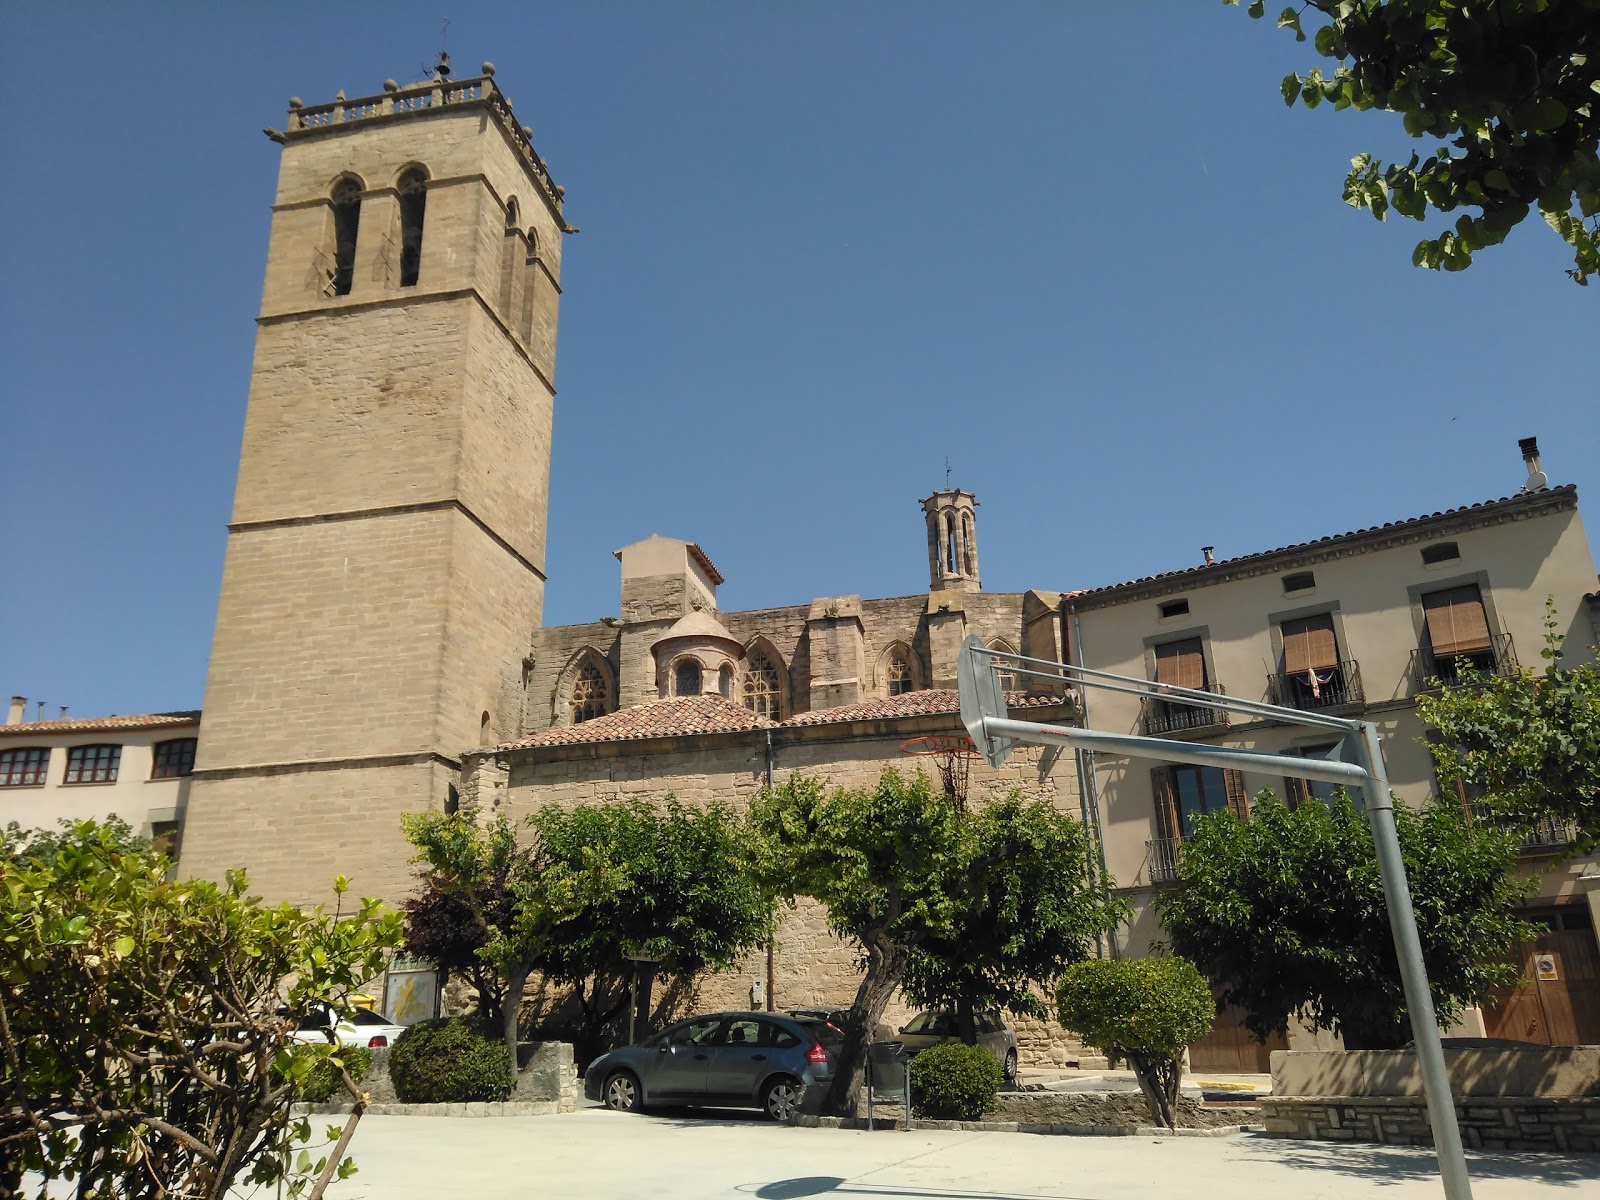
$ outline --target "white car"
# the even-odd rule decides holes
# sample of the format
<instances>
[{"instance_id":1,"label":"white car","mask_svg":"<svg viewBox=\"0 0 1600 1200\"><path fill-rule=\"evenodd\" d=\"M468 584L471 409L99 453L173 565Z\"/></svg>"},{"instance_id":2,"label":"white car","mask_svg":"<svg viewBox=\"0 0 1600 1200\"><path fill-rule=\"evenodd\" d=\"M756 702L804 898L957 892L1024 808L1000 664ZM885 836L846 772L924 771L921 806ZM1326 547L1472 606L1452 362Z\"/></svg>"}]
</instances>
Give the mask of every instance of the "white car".
<instances>
[{"instance_id":1,"label":"white car","mask_svg":"<svg viewBox=\"0 0 1600 1200\"><path fill-rule=\"evenodd\" d=\"M406 1027L395 1024L377 1012L361 1007L350 1008L337 1018L330 1006L317 1004L299 1018L296 1028L288 1034L288 1041L310 1044L336 1043L342 1046L377 1048L391 1045L404 1031Z\"/></svg>"}]
</instances>

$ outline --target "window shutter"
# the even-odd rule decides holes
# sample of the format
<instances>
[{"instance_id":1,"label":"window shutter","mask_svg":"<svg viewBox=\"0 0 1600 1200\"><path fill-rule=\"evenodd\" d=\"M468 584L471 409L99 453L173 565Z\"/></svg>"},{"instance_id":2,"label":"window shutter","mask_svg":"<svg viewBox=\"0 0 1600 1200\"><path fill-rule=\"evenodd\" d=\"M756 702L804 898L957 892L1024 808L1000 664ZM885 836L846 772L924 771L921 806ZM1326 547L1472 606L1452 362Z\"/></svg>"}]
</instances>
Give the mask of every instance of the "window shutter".
<instances>
[{"instance_id":1,"label":"window shutter","mask_svg":"<svg viewBox=\"0 0 1600 1200\"><path fill-rule=\"evenodd\" d=\"M1331 668L1339 661L1334 633L1332 614L1319 614L1313 616L1283 621L1280 626L1284 651L1284 673L1291 676L1306 674L1309 670Z\"/></svg>"},{"instance_id":2,"label":"window shutter","mask_svg":"<svg viewBox=\"0 0 1600 1200\"><path fill-rule=\"evenodd\" d=\"M1490 648L1491 642L1486 615L1478 586L1473 584L1427 595L1422 598L1429 641L1435 658L1449 659L1458 655L1484 651Z\"/></svg>"},{"instance_id":3,"label":"window shutter","mask_svg":"<svg viewBox=\"0 0 1600 1200\"><path fill-rule=\"evenodd\" d=\"M1156 646L1156 681L1190 689L1205 689L1205 675L1201 639L1195 638Z\"/></svg>"},{"instance_id":4,"label":"window shutter","mask_svg":"<svg viewBox=\"0 0 1600 1200\"><path fill-rule=\"evenodd\" d=\"M1178 836L1175 797L1170 768L1159 767L1151 770L1151 780L1155 811L1155 825L1157 838L1167 840L1176 840Z\"/></svg>"},{"instance_id":5,"label":"window shutter","mask_svg":"<svg viewBox=\"0 0 1600 1200\"><path fill-rule=\"evenodd\" d=\"M1308 782L1304 778L1292 777L1285 777L1287 806L1291 810L1296 809L1311 798Z\"/></svg>"},{"instance_id":6,"label":"window shutter","mask_svg":"<svg viewBox=\"0 0 1600 1200\"><path fill-rule=\"evenodd\" d=\"M1230 811L1241 820L1249 820L1249 802L1241 771L1230 769L1223 769L1223 779L1227 802Z\"/></svg>"}]
</instances>

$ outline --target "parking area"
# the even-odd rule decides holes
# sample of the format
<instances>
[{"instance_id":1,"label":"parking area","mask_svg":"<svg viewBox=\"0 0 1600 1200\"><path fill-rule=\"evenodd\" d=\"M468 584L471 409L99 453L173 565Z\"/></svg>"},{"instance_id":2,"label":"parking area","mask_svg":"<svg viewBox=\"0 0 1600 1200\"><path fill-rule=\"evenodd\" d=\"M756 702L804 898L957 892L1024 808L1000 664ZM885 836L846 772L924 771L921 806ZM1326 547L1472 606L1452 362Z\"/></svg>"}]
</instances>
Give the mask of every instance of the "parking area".
<instances>
[{"instance_id":1,"label":"parking area","mask_svg":"<svg viewBox=\"0 0 1600 1200\"><path fill-rule=\"evenodd\" d=\"M379 1200L415 1196L438 1200L495 1200L535 1196L557 1200L712 1200L723 1197L768 1200L845 1197L855 1200L1169 1200L1282 1200L1286 1197L1383 1197L1393 1200L1443 1196L1430 1151L1287 1141L1252 1135L1229 1138L1091 1138L949 1131L868 1132L782 1127L752 1113L641 1116L588 1107L570 1115L533 1118L366 1117L351 1147L361 1169L355 1177L330 1189L332 1200ZM1589 1196L1600 1179L1600 1155L1472 1154L1470 1162L1477 1200Z\"/></svg>"}]
</instances>

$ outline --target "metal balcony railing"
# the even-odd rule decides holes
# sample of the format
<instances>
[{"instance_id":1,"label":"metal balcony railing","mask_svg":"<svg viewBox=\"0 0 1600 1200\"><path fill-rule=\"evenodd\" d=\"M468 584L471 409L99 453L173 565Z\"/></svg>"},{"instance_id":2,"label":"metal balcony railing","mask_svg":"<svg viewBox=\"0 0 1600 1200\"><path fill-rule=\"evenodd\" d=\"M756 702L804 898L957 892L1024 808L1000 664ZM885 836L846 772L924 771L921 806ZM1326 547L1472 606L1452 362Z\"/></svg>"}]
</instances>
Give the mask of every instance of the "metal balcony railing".
<instances>
[{"instance_id":1,"label":"metal balcony railing","mask_svg":"<svg viewBox=\"0 0 1600 1200\"><path fill-rule=\"evenodd\" d=\"M1276 673L1269 675L1269 690L1274 704L1309 711L1332 708L1364 701L1359 665L1356 660L1342 660L1332 665L1318 668L1313 681L1311 672L1294 674Z\"/></svg>"},{"instance_id":2,"label":"metal balcony railing","mask_svg":"<svg viewBox=\"0 0 1600 1200\"><path fill-rule=\"evenodd\" d=\"M1521 848L1524 853L1535 854L1567 847L1577 839L1578 831L1576 823L1553 815L1539 819L1526 833ZM1497 816L1483 804L1474 803L1467 806L1471 819L1493 825L1504 823L1504 819Z\"/></svg>"},{"instance_id":3,"label":"metal balcony railing","mask_svg":"<svg viewBox=\"0 0 1600 1200\"><path fill-rule=\"evenodd\" d=\"M1419 648L1411 653L1412 676L1418 691L1431 689L1435 679L1448 686L1466 685L1496 676L1508 677L1516 673L1518 665L1510 634L1492 634L1490 646L1482 650L1445 657L1436 656L1431 648Z\"/></svg>"},{"instance_id":4,"label":"metal balcony railing","mask_svg":"<svg viewBox=\"0 0 1600 1200\"><path fill-rule=\"evenodd\" d=\"M1146 735L1158 735L1220 725L1225 727L1230 720L1228 711L1145 696L1141 701L1143 730ZM1214 694L1225 694L1220 686L1213 684L1203 689Z\"/></svg>"},{"instance_id":5,"label":"metal balcony railing","mask_svg":"<svg viewBox=\"0 0 1600 1200\"><path fill-rule=\"evenodd\" d=\"M1150 883L1176 882L1178 878L1178 863L1183 843L1182 838L1152 839L1146 841Z\"/></svg>"}]
</instances>

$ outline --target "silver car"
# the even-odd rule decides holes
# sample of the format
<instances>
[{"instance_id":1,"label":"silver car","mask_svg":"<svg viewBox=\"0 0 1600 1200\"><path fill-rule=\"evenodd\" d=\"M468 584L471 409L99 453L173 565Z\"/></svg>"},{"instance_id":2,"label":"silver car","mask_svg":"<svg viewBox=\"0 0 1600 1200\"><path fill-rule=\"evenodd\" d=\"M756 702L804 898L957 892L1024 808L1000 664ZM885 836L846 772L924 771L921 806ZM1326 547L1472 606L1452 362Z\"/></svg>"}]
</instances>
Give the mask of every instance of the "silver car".
<instances>
[{"instance_id":1,"label":"silver car","mask_svg":"<svg viewBox=\"0 0 1600 1200\"><path fill-rule=\"evenodd\" d=\"M938 1044L960 1041L960 1029L956 1014L949 1010L938 1009L921 1012L901 1029L898 1041L914 1054ZM1005 1084L1016 1083L1018 1072L1018 1049L1014 1031L1005 1025L997 1011L974 1013L977 1043L990 1051L1001 1065Z\"/></svg>"},{"instance_id":2,"label":"silver car","mask_svg":"<svg viewBox=\"0 0 1600 1200\"><path fill-rule=\"evenodd\" d=\"M796 1114L806 1087L825 1085L830 1076L831 1052L807 1024L773 1012L731 1012L695 1017L677 1023L644 1042L611 1051L595 1059L585 1072L585 1095L618 1111L637 1111L649 1105L690 1105L758 1107L774 1120L788 1121Z\"/></svg>"}]
</instances>

